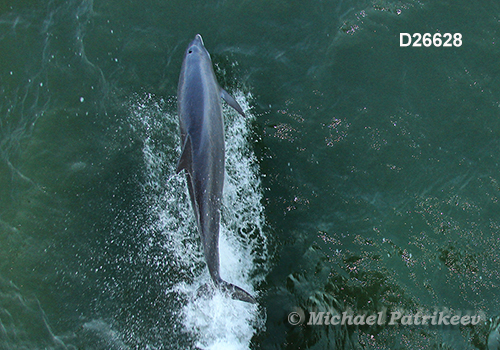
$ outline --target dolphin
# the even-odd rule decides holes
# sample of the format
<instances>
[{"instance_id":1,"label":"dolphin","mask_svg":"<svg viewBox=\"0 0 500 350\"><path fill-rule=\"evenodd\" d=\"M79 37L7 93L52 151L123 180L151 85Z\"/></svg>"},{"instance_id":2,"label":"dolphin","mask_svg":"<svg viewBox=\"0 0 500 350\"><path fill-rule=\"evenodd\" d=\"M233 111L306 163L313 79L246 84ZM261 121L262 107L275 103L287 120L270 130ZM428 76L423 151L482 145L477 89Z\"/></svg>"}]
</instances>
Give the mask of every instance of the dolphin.
<instances>
[{"instance_id":1,"label":"dolphin","mask_svg":"<svg viewBox=\"0 0 500 350\"><path fill-rule=\"evenodd\" d=\"M227 282L221 278L219 268L219 231L221 204L223 191L225 158L224 127L222 112L221 97L240 114L245 116L241 106L223 89L219 85L214 74L212 62L209 54L204 45L201 35L197 34L193 40L186 49L179 79L177 97L182 152L177 165L177 172L185 171L190 198L202 244L205 258L211 278L215 286L228 293L234 299L252 303L256 303L255 299L247 292L241 288Z\"/></svg>"}]
</instances>

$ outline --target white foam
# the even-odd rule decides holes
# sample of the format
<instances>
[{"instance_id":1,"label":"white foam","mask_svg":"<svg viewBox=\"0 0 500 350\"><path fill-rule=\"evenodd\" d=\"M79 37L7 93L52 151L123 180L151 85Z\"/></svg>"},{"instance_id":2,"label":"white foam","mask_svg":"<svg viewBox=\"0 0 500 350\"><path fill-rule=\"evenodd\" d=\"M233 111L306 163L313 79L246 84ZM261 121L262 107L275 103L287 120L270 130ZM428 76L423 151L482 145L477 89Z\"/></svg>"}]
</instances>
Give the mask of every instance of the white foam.
<instances>
[{"instance_id":1,"label":"white foam","mask_svg":"<svg viewBox=\"0 0 500 350\"><path fill-rule=\"evenodd\" d=\"M91 332L96 334L99 338L108 348L113 349L128 349L129 347L122 340L122 335L111 327L108 323L101 319L96 319L83 324L82 329L86 332Z\"/></svg>"},{"instance_id":2,"label":"white foam","mask_svg":"<svg viewBox=\"0 0 500 350\"><path fill-rule=\"evenodd\" d=\"M145 236L150 237L150 242L161 239L168 259L180 273L180 282L165 286L168 297L184 300L180 309L176 311L183 330L195 340L195 347L206 349L248 349L253 335L263 327L265 320L257 305L234 300L219 291L199 297L199 288L210 282L195 223L183 174L176 175L175 168L180 151L177 115L173 113L162 113L162 107L149 96L131 106L136 120L133 125L144 141L143 151L146 168L146 179L143 186L149 207L151 222L143 228ZM248 115L244 118L228 107L224 106L226 137L226 171L219 244L221 277L228 282L237 285L257 297L254 287L266 277L256 271L266 271L265 267L256 265L256 261L267 261L267 243L264 231L265 221L258 165L248 140L250 133L250 124L254 117L250 114L248 103L250 96L240 93L234 96ZM146 245L143 252L149 253Z\"/></svg>"}]
</instances>

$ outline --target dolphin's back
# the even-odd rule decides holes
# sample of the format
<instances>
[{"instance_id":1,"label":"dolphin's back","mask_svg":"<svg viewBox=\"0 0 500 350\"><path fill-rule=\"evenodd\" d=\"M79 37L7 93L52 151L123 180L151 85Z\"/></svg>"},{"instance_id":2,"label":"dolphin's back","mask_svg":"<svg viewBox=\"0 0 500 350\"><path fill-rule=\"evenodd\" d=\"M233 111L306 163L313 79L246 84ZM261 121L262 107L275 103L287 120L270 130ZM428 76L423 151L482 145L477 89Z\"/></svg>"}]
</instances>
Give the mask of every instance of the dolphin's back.
<instances>
[{"instance_id":1,"label":"dolphin's back","mask_svg":"<svg viewBox=\"0 0 500 350\"><path fill-rule=\"evenodd\" d=\"M225 155L224 144L224 126L222 114L221 97L243 114L241 107L218 84L214 73L210 56L204 47L201 36L197 35L186 51L180 74L178 89L178 105L182 152L177 168L178 172L185 170L190 197L202 243L207 264L211 277L215 284L230 294L234 298L249 302L255 302L252 296L240 288L222 280L219 273L219 252L218 245L221 201L223 192Z\"/></svg>"},{"instance_id":2,"label":"dolphin's back","mask_svg":"<svg viewBox=\"0 0 500 350\"><path fill-rule=\"evenodd\" d=\"M219 279L219 266L218 243L220 215L220 203L223 191L225 154L224 145L224 129L220 96L220 90L214 74L209 56L200 48L194 47L192 53L187 52L180 75L178 93L179 112L181 129L181 141L183 145L183 153L180 158L185 158L185 165L188 176L188 185L191 199L209 268L212 278Z\"/></svg>"}]
</instances>

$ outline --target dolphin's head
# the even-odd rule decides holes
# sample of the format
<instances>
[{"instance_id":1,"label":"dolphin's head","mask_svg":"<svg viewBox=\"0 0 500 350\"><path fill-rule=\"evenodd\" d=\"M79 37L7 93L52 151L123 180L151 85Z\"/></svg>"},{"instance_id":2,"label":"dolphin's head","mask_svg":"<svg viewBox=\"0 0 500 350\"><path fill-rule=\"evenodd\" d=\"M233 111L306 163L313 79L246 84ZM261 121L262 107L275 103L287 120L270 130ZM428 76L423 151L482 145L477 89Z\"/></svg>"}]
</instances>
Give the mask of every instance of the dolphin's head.
<instances>
[{"instance_id":1,"label":"dolphin's head","mask_svg":"<svg viewBox=\"0 0 500 350\"><path fill-rule=\"evenodd\" d=\"M200 34L197 34L194 39L189 45L186 50L185 55L185 59L189 59L191 55L197 58L208 58L211 62L210 55L204 46L203 40Z\"/></svg>"}]
</instances>

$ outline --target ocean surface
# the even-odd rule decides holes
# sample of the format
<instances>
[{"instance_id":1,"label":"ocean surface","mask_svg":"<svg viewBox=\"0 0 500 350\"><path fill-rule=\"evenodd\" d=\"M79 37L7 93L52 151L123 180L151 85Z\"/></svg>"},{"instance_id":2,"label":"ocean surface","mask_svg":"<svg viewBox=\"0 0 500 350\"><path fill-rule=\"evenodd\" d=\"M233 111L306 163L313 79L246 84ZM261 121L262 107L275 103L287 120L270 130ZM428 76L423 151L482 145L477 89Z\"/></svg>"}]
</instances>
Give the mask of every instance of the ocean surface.
<instances>
[{"instance_id":1,"label":"ocean surface","mask_svg":"<svg viewBox=\"0 0 500 350\"><path fill-rule=\"evenodd\" d=\"M0 349L486 349L491 320L500 314L500 2L471 0L258 1L141 0L0 1ZM226 132L226 173L220 240L222 278L255 294L257 306L233 300L220 292L198 293L209 279L183 175L174 172L180 152L176 92L184 50L198 32L212 57L219 83L239 101L248 116L244 119L223 102ZM319 312L362 314L436 312L444 310L461 315L483 315L478 325L307 324ZM400 47L400 33L462 34L450 47Z\"/></svg>"}]
</instances>

